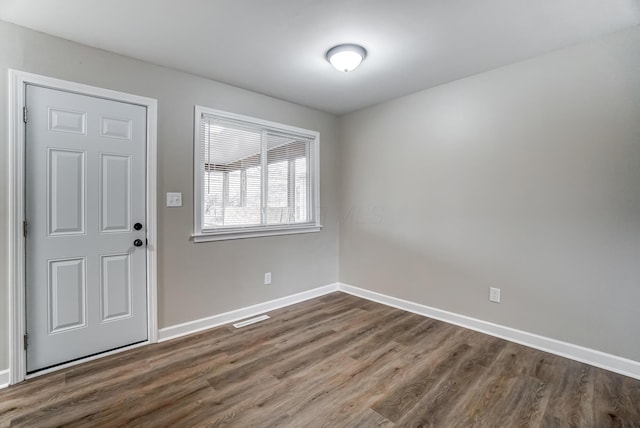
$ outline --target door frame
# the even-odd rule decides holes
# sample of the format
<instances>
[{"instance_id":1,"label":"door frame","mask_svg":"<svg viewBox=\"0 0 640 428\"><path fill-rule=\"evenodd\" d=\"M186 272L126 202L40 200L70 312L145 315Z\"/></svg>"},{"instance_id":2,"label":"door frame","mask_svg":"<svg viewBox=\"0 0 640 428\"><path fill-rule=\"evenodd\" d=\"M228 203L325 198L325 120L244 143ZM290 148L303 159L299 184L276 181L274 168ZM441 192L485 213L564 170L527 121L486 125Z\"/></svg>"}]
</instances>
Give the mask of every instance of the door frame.
<instances>
[{"instance_id":1,"label":"door frame","mask_svg":"<svg viewBox=\"0 0 640 428\"><path fill-rule=\"evenodd\" d=\"M23 109L25 105L26 85L30 84L53 89L143 106L147 111L146 140L146 190L147 256L146 260L148 332L148 339L141 344L133 345L75 361L38 372L35 376L93 359L112 353L121 352L134 347L157 342L157 165L157 100L149 98L58 79L17 70L9 69L8 139L9 143L9 182L8 203L9 213L8 296L9 330L9 363L10 385L27 379L26 366L26 352L23 341L26 333L26 322L25 275L26 267L25 238L23 232L23 222L25 218L25 175L26 171L25 144L25 124L23 120Z\"/></svg>"}]
</instances>

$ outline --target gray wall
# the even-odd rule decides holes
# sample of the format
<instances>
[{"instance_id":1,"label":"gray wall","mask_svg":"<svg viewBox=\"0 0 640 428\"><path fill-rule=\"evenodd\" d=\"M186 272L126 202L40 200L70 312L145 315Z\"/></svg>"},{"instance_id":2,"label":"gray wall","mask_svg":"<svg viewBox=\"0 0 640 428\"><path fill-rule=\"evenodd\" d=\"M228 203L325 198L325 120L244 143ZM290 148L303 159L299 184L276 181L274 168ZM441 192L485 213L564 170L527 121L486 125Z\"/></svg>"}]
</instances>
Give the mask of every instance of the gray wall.
<instances>
[{"instance_id":1,"label":"gray wall","mask_svg":"<svg viewBox=\"0 0 640 428\"><path fill-rule=\"evenodd\" d=\"M52 37L0 21L0 124L0 134L5 142L0 147L0 300L0 370L7 367L7 241L8 145L6 141L7 69L11 68L154 98L158 100L158 127L159 273L159 326L164 327L208 316L336 282L337 278L337 176L337 119L333 116L255 93ZM324 229L320 233L195 244L189 240L193 225L192 157L193 153L193 108L195 104L252 116L318 131L321 135L321 210ZM183 208L164 208L166 191L182 191L184 204ZM273 273L273 283L269 286L263 286L263 274L268 271Z\"/></svg>"},{"instance_id":2,"label":"gray wall","mask_svg":"<svg viewBox=\"0 0 640 428\"><path fill-rule=\"evenodd\" d=\"M640 283L640 27L401 98L341 118L340 281L360 287L640 361L639 325ZM488 303L488 287L502 288L502 304Z\"/></svg>"}]
</instances>

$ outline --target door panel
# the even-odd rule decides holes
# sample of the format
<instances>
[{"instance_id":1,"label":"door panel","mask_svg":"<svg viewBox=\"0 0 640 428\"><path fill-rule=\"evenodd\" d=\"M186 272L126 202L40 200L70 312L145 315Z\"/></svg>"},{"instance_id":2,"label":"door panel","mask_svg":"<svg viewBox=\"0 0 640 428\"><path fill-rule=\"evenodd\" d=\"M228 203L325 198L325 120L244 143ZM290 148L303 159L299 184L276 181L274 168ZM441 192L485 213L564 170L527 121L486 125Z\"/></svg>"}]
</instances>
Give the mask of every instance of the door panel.
<instances>
[{"instance_id":1,"label":"door panel","mask_svg":"<svg viewBox=\"0 0 640 428\"><path fill-rule=\"evenodd\" d=\"M107 117L101 117L101 124L100 128L102 136L121 139L131 140L132 120Z\"/></svg>"},{"instance_id":2,"label":"door panel","mask_svg":"<svg viewBox=\"0 0 640 428\"><path fill-rule=\"evenodd\" d=\"M28 224L26 255L27 332L30 338L27 353L27 371L32 372L76 359L147 340L146 246L136 247L132 243L137 239L146 240L146 228L137 231L132 228L134 223L146 224L145 202L146 148L146 107L34 86L27 84L26 95L29 120L26 126L26 217Z\"/></svg>"},{"instance_id":3,"label":"door panel","mask_svg":"<svg viewBox=\"0 0 640 428\"><path fill-rule=\"evenodd\" d=\"M48 311L50 315L49 333L56 333L86 326L86 279L85 258L75 258L77 259L55 260L49 261L48 292Z\"/></svg>"},{"instance_id":4,"label":"door panel","mask_svg":"<svg viewBox=\"0 0 640 428\"><path fill-rule=\"evenodd\" d=\"M48 110L48 129L52 131L73 133L86 135L86 112L80 112L65 110L58 108L50 108Z\"/></svg>"},{"instance_id":5,"label":"door panel","mask_svg":"<svg viewBox=\"0 0 640 428\"><path fill-rule=\"evenodd\" d=\"M120 318L131 316L131 289L130 258L130 254L122 254L118 255L101 256L101 273L102 321L111 321Z\"/></svg>"},{"instance_id":6,"label":"door panel","mask_svg":"<svg viewBox=\"0 0 640 428\"><path fill-rule=\"evenodd\" d=\"M49 236L64 234L84 234L85 216L85 163L86 153L81 151L62 150L49 148L47 160L48 183L47 190L47 209L49 229Z\"/></svg>"},{"instance_id":7,"label":"door panel","mask_svg":"<svg viewBox=\"0 0 640 428\"><path fill-rule=\"evenodd\" d=\"M131 232L131 156L127 156L108 154L101 154L100 171L100 204L101 232Z\"/></svg>"}]
</instances>

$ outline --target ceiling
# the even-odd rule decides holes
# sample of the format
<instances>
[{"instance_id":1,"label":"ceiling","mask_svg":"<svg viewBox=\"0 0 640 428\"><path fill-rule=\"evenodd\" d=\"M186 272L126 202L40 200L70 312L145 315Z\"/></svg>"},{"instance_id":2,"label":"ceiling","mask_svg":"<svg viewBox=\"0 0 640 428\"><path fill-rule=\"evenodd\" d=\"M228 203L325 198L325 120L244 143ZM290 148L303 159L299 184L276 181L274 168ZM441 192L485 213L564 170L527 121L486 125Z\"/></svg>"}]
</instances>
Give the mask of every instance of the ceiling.
<instances>
[{"instance_id":1,"label":"ceiling","mask_svg":"<svg viewBox=\"0 0 640 428\"><path fill-rule=\"evenodd\" d=\"M77 42L184 71L335 114L343 114L396 97L528 58L640 23L640 0L213 0L0 0L0 19ZM358 69L350 73L339 73L323 57L329 48L340 43L357 43L367 48L368 56Z\"/></svg>"}]
</instances>

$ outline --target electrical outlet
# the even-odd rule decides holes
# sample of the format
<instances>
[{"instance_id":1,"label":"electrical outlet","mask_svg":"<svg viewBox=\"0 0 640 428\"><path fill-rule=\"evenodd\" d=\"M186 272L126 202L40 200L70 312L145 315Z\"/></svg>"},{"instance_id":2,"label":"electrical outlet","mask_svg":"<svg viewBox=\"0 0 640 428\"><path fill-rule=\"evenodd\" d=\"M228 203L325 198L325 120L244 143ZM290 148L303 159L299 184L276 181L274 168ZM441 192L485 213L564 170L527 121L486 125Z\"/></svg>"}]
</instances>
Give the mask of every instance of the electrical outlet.
<instances>
[{"instance_id":1,"label":"electrical outlet","mask_svg":"<svg viewBox=\"0 0 640 428\"><path fill-rule=\"evenodd\" d=\"M271 272L266 272L264 276L264 284L266 285L270 285L271 283L272 277Z\"/></svg>"},{"instance_id":2,"label":"electrical outlet","mask_svg":"<svg viewBox=\"0 0 640 428\"><path fill-rule=\"evenodd\" d=\"M490 287L489 292L489 299L491 302L500 303L501 299L501 290L498 288Z\"/></svg>"}]
</instances>

